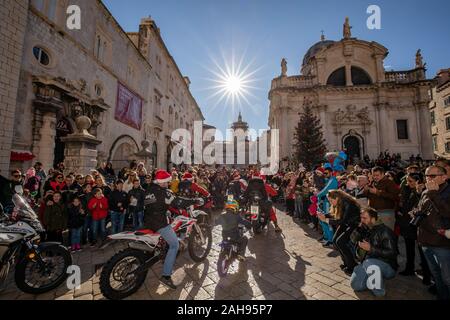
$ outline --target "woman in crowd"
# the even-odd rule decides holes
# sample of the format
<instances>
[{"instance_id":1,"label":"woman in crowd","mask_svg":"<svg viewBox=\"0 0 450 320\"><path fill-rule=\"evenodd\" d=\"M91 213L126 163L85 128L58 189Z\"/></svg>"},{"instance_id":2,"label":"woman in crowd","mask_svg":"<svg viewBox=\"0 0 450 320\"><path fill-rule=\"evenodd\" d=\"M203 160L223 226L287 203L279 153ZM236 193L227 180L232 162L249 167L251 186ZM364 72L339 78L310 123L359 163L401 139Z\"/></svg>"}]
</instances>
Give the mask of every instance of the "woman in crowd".
<instances>
[{"instance_id":1,"label":"woman in crowd","mask_svg":"<svg viewBox=\"0 0 450 320\"><path fill-rule=\"evenodd\" d=\"M330 203L330 217L325 219L325 222L332 226L335 231L333 242L334 245L339 252L343 261L341 268L347 274L351 275L356 264L354 259L353 254L348 245L350 241L350 235L358 225L360 220L360 206L356 199L347 193L341 190L331 190L328 194L328 199ZM318 218L324 219L322 215Z\"/></svg>"},{"instance_id":2,"label":"woman in crowd","mask_svg":"<svg viewBox=\"0 0 450 320\"><path fill-rule=\"evenodd\" d=\"M47 236L47 241L54 241L63 243L63 231L67 230L67 225L68 217L66 207L62 200L61 192L57 191L47 200L44 216L44 223L46 228Z\"/></svg>"}]
</instances>

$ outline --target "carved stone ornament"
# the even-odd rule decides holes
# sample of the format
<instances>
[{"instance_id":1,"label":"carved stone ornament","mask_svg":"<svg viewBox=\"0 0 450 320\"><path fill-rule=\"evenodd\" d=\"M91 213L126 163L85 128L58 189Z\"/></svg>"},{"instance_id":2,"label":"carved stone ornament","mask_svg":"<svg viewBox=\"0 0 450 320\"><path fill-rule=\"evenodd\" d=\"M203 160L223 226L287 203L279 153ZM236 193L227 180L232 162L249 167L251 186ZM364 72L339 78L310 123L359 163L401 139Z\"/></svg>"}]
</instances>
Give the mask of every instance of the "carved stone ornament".
<instances>
[{"instance_id":1,"label":"carved stone ornament","mask_svg":"<svg viewBox=\"0 0 450 320\"><path fill-rule=\"evenodd\" d=\"M353 124L361 124L370 125L374 122L370 118L368 107L366 107L358 111L356 106L350 105L346 107L346 112L339 108L334 115L334 123L338 125Z\"/></svg>"}]
</instances>

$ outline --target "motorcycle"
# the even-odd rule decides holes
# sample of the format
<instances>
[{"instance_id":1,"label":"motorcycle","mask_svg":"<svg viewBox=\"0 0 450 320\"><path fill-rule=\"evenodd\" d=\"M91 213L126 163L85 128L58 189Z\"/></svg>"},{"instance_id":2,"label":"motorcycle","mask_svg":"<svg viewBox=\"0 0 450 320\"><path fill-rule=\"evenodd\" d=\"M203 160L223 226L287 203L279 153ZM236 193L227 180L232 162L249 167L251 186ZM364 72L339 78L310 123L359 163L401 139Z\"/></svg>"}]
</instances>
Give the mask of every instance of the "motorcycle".
<instances>
[{"instance_id":1,"label":"motorcycle","mask_svg":"<svg viewBox=\"0 0 450 320\"><path fill-rule=\"evenodd\" d=\"M260 202L262 199L258 192L252 192L249 197L248 203L246 205L244 209L244 217L252 223L253 232L256 234L260 234L269 223L270 221L268 214L263 214L261 209Z\"/></svg>"},{"instance_id":2,"label":"motorcycle","mask_svg":"<svg viewBox=\"0 0 450 320\"><path fill-rule=\"evenodd\" d=\"M67 269L72 263L72 258L70 252L63 246L58 243L46 242L40 243L40 234L45 231L39 221L37 216L28 203L22 196L15 194L12 199L15 206L10 217L0 211L0 285L6 285L6 280L11 267L15 265L15 282L18 288L25 293L34 294L40 294L48 292L60 286L67 278Z\"/></svg>"},{"instance_id":3,"label":"motorcycle","mask_svg":"<svg viewBox=\"0 0 450 320\"><path fill-rule=\"evenodd\" d=\"M239 253L239 243L233 241L229 238L224 240L220 243L221 250L219 256L217 264L217 269L218 273L221 278L225 277L228 273L230 267L234 262L237 258ZM241 238L243 236L245 227L241 226L239 228Z\"/></svg>"},{"instance_id":4,"label":"motorcycle","mask_svg":"<svg viewBox=\"0 0 450 320\"><path fill-rule=\"evenodd\" d=\"M169 247L160 234L151 230L141 230L137 232L125 232L107 237L112 241L128 241L128 247L115 255L109 260L103 268L100 278L100 288L103 295L107 298L113 300L121 300L135 293L142 285L150 268L159 261L164 261L168 251ZM212 229L207 223L198 223L198 218L205 215L207 213L189 208L188 211L190 216L178 215L174 217L171 226L178 237L180 242L179 256L187 247L190 256L194 262L202 262L207 258L212 246Z\"/></svg>"},{"instance_id":5,"label":"motorcycle","mask_svg":"<svg viewBox=\"0 0 450 320\"><path fill-rule=\"evenodd\" d=\"M180 215L187 217L193 217L193 213L197 210L196 216L199 224L205 223L206 224L211 225L211 215L210 210L212 206L212 201L210 197L205 199L201 198L196 198L196 204L189 206L191 207L183 208L169 207L170 213L175 216Z\"/></svg>"}]
</instances>

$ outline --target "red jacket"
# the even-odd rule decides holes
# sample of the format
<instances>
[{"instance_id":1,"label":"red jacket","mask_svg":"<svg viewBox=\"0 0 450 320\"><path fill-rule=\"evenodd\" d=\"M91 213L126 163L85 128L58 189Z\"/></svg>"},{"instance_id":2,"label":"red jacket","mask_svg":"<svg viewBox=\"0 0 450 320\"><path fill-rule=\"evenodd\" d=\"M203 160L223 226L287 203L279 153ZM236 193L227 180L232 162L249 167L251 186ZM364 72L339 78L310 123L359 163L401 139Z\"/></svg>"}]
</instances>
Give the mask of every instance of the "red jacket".
<instances>
[{"instance_id":1,"label":"red jacket","mask_svg":"<svg viewBox=\"0 0 450 320\"><path fill-rule=\"evenodd\" d=\"M210 195L210 193L208 191L197 184L193 182L191 185L191 190L200 194L205 197L209 197Z\"/></svg>"},{"instance_id":2,"label":"red jacket","mask_svg":"<svg viewBox=\"0 0 450 320\"><path fill-rule=\"evenodd\" d=\"M267 183L265 183L265 188L268 195L268 196L273 197L277 195L278 193L274 188Z\"/></svg>"},{"instance_id":3,"label":"red jacket","mask_svg":"<svg viewBox=\"0 0 450 320\"><path fill-rule=\"evenodd\" d=\"M98 198L94 197L89 200L88 205L88 209L91 211L93 220L98 221L106 218L108 214L109 204L108 206L108 201L106 197L102 197L101 199L96 199Z\"/></svg>"}]
</instances>

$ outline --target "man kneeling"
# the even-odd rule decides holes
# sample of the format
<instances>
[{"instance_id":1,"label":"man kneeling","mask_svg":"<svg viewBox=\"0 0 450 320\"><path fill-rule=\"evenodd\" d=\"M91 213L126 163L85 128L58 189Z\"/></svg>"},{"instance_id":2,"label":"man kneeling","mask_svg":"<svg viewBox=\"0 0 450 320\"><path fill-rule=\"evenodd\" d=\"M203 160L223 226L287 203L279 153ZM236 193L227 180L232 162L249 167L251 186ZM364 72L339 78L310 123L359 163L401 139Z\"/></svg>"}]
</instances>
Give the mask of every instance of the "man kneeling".
<instances>
[{"instance_id":1,"label":"man kneeling","mask_svg":"<svg viewBox=\"0 0 450 320\"><path fill-rule=\"evenodd\" d=\"M361 211L361 225L351 234L351 239L356 248L356 255L361 264L355 268L351 278L351 286L356 292L370 289L375 296L381 297L385 296L385 291L384 280L394 278L398 267L397 259L398 253L397 238L391 229L378 220L378 213L374 209L368 208Z\"/></svg>"}]
</instances>

